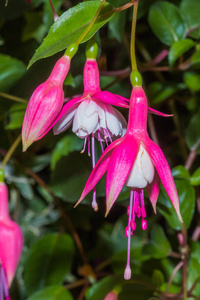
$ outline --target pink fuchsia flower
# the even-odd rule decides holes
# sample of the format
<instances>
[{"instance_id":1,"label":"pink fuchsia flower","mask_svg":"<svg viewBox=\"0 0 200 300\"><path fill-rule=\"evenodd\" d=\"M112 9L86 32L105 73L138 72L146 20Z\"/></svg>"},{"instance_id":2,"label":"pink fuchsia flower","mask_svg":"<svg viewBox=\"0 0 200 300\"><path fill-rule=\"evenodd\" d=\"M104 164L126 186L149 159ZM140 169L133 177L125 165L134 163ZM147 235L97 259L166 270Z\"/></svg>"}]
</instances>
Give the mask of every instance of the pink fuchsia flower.
<instances>
[{"instance_id":1,"label":"pink fuchsia flower","mask_svg":"<svg viewBox=\"0 0 200 300\"><path fill-rule=\"evenodd\" d=\"M62 108L64 100L64 94L62 86L65 78L69 70L70 66L70 57L64 55L58 60L53 69L48 79L43 83L38 86L33 93L29 101L25 114L22 129L22 134L23 152L35 141L37 141L50 126L55 120Z\"/></svg>"},{"instance_id":2,"label":"pink fuchsia flower","mask_svg":"<svg viewBox=\"0 0 200 300\"><path fill-rule=\"evenodd\" d=\"M12 221L9 215L8 202L8 191L4 182L0 182L0 237L1 235L0 242L0 280L3 291L2 291L6 300L10 300L9 293L9 287L10 287L15 274L16 269L21 255L23 244L23 238L22 233L20 227L16 223Z\"/></svg>"},{"instance_id":3,"label":"pink fuchsia flower","mask_svg":"<svg viewBox=\"0 0 200 300\"><path fill-rule=\"evenodd\" d=\"M108 293L104 299L105 300L117 300L118 298L118 294L114 291L112 291Z\"/></svg>"},{"instance_id":4,"label":"pink fuchsia flower","mask_svg":"<svg viewBox=\"0 0 200 300\"><path fill-rule=\"evenodd\" d=\"M130 256L130 246L131 236L136 228L135 217L142 218L141 226L144 231L147 227L146 214L144 202L144 195L143 190L145 187L155 212L156 212L156 204L159 192L159 186L161 181L176 211L181 222L182 220L180 213L178 196L175 184L168 164L164 155L161 150L149 137L147 133L147 115L148 109L146 96L141 86L134 87L131 95L130 104L128 127L125 135L111 144L104 152L91 173L80 198L76 205L78 205L89 192L93 189L107 170L106 187L106 206L107 204L106 215L107 215L117 198L124 184L131 188L130 197L130 204L127 213L129 216L128 225L125 231L128 241L127 264L124 275L125 279L131 279Z\"/></svg>"}]
</instances>

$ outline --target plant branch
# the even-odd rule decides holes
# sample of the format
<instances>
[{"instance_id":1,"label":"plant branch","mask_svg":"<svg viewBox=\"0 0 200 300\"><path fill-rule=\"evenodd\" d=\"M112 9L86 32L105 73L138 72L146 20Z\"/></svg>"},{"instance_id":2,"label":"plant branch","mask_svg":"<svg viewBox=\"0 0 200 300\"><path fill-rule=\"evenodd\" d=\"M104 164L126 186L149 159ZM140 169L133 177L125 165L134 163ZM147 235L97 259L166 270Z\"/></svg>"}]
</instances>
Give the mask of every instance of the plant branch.
<instances>
[{"instance_id":1,"label":"plant branch","mask_svg":"<svg viewBox=\"0 0 200 300\"><path fill-rule=\"evenodd\" d=\"M138 6L139 0L135 1L134 4L133 14L132 25L131 36L130 51L132 67L132 71L137 71L137 66L135 50L135 40L136 32L137 16Z\"/></svg>"},{"instance_id":2,"label":"plant branch","mask_svg":"<svg viewBox=\"0 0 200 300\"><path fill-rule=\"evenodd\" d=\"M19 102L24 103L26 103L27 105L28 101L27 100L11 95L10 95L6 93L0 92L0 96L1 96L10 100Z\"/></svg>"},{"instance_id":3,"label":"plant branch","mask_svg":"<svg viewBox=\"0 0 200 300\"><path fill-rule=\"evenodd\" d=\"M168 284L166 290L168 292L174 278L174 277L179 270L184 264L183 260L182 262L181 260L174 269L172 273L168 282Z\"/></svg>"},{"instance_id":4,"label":"plant branch","mask_svg":"<svg viewBox=\"0 0 200 300\"><path fill-rule=\"evenodd\" d=\"M187 170L191 170L189 169L191 168L194 161L197 155L196 151L199 146L200 146L200 142L194 147L196 148L191 149L191 150L186 160L185 167Z\"/></svg>"},{"instance_id":5,"label":"plant branch","mask_svg":"<svg viewBox=\"0 0 200 300\"><path fill-rule=\"evenodd\" d=\"M6 154L1 164L0 168L3 169L7 163L8 161L11 157L14 152L19 144L21 140L21 133L14 142Z\"/></svg>"}]
</instances>

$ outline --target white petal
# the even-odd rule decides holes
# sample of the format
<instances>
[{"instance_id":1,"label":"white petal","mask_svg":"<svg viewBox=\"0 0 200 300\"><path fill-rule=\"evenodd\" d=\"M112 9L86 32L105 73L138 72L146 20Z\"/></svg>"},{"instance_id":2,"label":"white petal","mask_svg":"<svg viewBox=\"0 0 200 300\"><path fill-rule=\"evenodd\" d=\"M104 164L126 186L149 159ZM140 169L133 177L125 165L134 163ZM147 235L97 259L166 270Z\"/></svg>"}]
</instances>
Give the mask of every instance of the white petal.
<instances>
[{"instance_id":1,"label":"white petal","mask_svg":"<svg viewBox=\"0 0 200 300\"><path fill-rule=\"evenodd\" d=\"M97 104L93 101L89 100L84 100L78 107L74 117L73 126L72 130L80 137L83 138L96 131L98 126L98 108Z\"/></svg>"},{"instance_id":2,"label":"white petal","mask_svg":"<svg viewBox=\"0 0 200 300\"><path fill-rule=\"evenodd\" d=\"M73 106L66 112L68 113L65 113L55 125L53 128L53 133L56 135L68 129L71 125L75 114L77 109L78 104Z\"/></svg>"},{"instance_id":3,"label":"white petal","mask_svg":"<svg viewBox=\"0 0 200 300\"><path fill-rule=\"evenodd\" d=\"M120 127L121 124L118 119L115 113L114 108L109 105L107 105L106 108L106 120L107 128L110 132L112 137L113 135L117 136L120 135L121 130L122 128L122 126Z\"/></svg>"},{"instance_id":4,"label":"white petal","mask_svg":"<svg viewBox=\"0 0 200 300\"><path fill-rule=\"evenodd\" d=\"M141 144L135 161L132 168L130 173L127 179L126 184L128 187L137 188L145 188L148 184L152 182L154 177L154 166L147 152L144 148L142 144Z\"/></svg>"}]
</instances>

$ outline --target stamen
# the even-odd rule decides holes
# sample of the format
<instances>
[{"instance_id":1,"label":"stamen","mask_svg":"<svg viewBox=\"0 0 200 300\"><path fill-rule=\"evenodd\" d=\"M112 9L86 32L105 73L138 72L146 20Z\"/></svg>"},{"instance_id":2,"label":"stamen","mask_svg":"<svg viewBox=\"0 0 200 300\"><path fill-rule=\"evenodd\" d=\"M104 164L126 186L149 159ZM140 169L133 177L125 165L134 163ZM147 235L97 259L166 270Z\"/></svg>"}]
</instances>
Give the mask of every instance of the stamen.
<instances>
[{"instance_id":1,"label":"stamen","mask_svg":"<svg viewBox=\"0 0 200 300\"><path fill-rule=\"evenodd\" d=\"M98 132L98 140L100 143L101 149L103 154L104 150L101 138L99 129Z\"/></svg>"},{"instance_id":2,"label":"stamen","mask_svg":"<svg viewBox=\"0 0 200 300\"><path fill-rule=\"evenodd\" d=\"M94 133L92 133L92 138L91 136L92 142L92 166L94 169L95 165L95 140ZM95 211L98 211L98 205L96 201L96 187L94 187L93 191L93 195L92 206Z\"/></svg>"},{"instance_id":3,"label":"stamen","mask_svg":"<svg viewBox=\"0 0 200 300\"><path fill-rule=\"evenodd\" d=\"M87 139L88 139L88 156L92 155L90 153L90 134Z\"/></svg>"},{"instance_id":4,"label":"stamen","mask_svg":"<svg viewBox=\"0 0 200 300\"><path fill-rule=\"evenodd\" d=\"M144 192L142 188L140 191L140 195L141 211L142 219L141 224L141 228L144 230L148 229L147 228L147 221L145 220L146 216L145 206L144 201Z\"/></svg>"},{"instance_id":5,"label":"stamen","mask_svg":"<svg viewBox=\"0 0 200 300\"><path fill-rule=\"evenodd\" d=\"M140 209L139 204L139 194L138 190L135 189L134 192L134 211L136 215L137 215Z\"/></svg>"},{"instance_id":6,"label":"stamen","mask_svg":"<svg viewBox=\"0 0 200 300\"><path fill-rule=\"evenodd\" d=\"M107 128L106 130L108 138L109 136L110 143L112 143L112 139L110 134Z\"/></svg>"},{"instance_id":7,"label":"stamen","mask_svg":"<svg viewBox=\"0 0 200 300\"><path fill-rule=\"evenodd\" d=\"M131 277L130 259L130 255L131 241L131 225L130 227L132 215L133 214L129 213L128 224L128 243L127 247L128 245L127 254L127 263L124 273L124 278L125 280L129 280ZM133 204L133 200L134 192L131 188L130 195L130 210L128 211L132 212Z\"/></svg>"},{"instance_id":8,"label":"stamen","mask_svg":"<svg viewBox=\"0 0 200 300\"><path fill-rule=\"evenodd\" d=\"M85 138L84 141L84 145L82 151L81 149L81 153L84 153L86 148L87 138Z\"/></svg>"},{"instance_id":9,"label":"stamen","mask_svg":"<svg viewBox=\"0 0 200 300\"><path fill-rule=\"evenodd\" d=\"M0 265L0 299L3 300L5 296L5 300L10 300L9 293L9 291L7 279L5 272L5 271L2 265Z\"/></svg>"}]
</instances>

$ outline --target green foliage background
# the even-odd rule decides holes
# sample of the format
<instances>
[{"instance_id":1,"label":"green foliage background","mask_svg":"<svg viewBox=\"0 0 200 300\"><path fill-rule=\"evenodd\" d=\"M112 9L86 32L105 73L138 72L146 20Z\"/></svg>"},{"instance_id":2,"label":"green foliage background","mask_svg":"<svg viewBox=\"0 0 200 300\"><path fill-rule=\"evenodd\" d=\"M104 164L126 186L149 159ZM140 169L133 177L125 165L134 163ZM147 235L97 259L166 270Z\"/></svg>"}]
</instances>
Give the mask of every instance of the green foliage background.
<instances>
[{"instance_id":1,"label":"green foliage background","mask_svg":"<svg viewBox=\"0 0 200 300\"><path fill-rule=\"evenodd\" d=\"M128 205L129 190L124 188L108 217L104 219L105 207L105 178L100 182L97 188L99 211L95 213L90 206L91 194L75 210L73 207L80 195L91 169L91 161L86 154L79 154L84 144L70 130L56 137L50 132L46 137L32 145L25 154L20 144L5 168L6 181L10 192L10 211L13 219L20 224L24 237L24 245L22 257L11 290L12 299L40 300L73 299L101 300L114 288L121 286L120 299L152 299L183 299L183 284L187 285L189 299L200 299L200 257L199 230L200 200L199 196L200 176L200 72L200 0L178 0L170 1L140 0L136 36L136 51L139 70L142 74L150 107L174 115L173 119L150 115L148 128L151 138L157 141L165 154L173 171L180 200L180 205L188 240L186 244L180 245L177 237L181 230L176 214L165 192L161 188L155 216L148 198L146 198L148 229L142 232L139 222L132 241L131 260L133 275L129 282L124 283L123 276L126 259L127 240L124 233L127 222L126 209ZM26 104L22 99L28 100L36 87L47 78L55 62L70 43L76 41L92 18L101 1L54 0L53 4L60 17L53 26L53 15L48 0L32 0L30 5L23 0L9 0L7 7L2 0L0 4L0 159L2 160L9 148L20 133ZM98 62L101 73L101 88L126 97L130 97L131 87L129 80L130 68L130 58L129 49L132 8L115 13L114 7L119 7L126 4L129 0L111 0L85 40L94 35L99 46ZM67 98L83 93L82 75L85 59L85 43L83 43L72 61L70 72L65 81L64 90ZM168 285L171 274L181 260L185 262L187 275L183 277L181 267L174 277L172 283ZM36 62L27 70L29 62ZM127 118L127 110L121 111ZM20 98L11 99L11 95ZM73 13L68 13L69 7Z\"/></svg>"}]
</instances>

